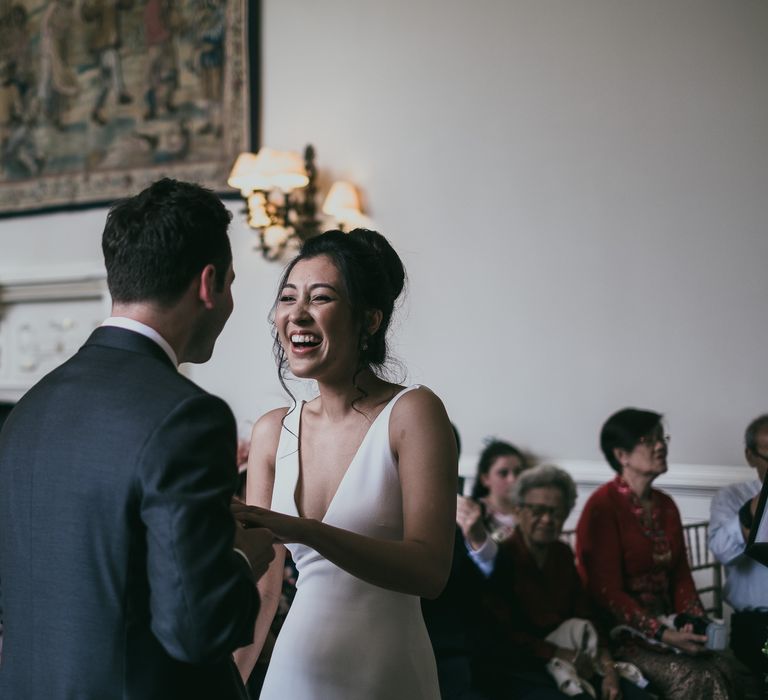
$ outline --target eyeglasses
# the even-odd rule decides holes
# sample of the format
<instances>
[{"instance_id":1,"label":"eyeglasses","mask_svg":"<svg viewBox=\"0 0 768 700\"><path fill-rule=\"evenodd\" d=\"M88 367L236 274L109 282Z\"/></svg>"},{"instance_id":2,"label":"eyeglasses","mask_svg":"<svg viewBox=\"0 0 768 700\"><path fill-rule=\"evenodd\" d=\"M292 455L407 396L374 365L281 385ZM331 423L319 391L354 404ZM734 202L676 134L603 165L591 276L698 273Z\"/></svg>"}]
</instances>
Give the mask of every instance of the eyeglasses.
<instances>
[{"instance_id":1,"label":"eyeglasses","mask_svg":"<svg viewBox=\"0 0 768 700\"><path fill-rule=\"evenodd\" d=\"M652 446L659 442L664 442L662 443L668 444L671 439L671 435L667 434L658 433L654 433L654 434L643 436L639 439L638 444L643 444L648 446Z\"/></svg>"},{"instance_id":2,"label":"eyeglasses","mask_svg":"<svg viewBox=\"0 0 768 700\"><path fill-rule=\"evenodd\" d=\"M541 504L527 503L523 503L519 505L522 508L528 509L531 514L534 518L539 519L546 515L547 515L554 520L560 521L564 520L566 516L561 509Z\"/></svg>"},{"instance_id":3,"label":"eyeglasses","mask_svg":"<svg viewBox=\"0 0 768 700\"><path fill-rule=\"evenodd\" d=\"M754 449L749 448L749 450L752 454L766 462L768 462L768 455L765 455Z\"/></svg>"}]
</instances>

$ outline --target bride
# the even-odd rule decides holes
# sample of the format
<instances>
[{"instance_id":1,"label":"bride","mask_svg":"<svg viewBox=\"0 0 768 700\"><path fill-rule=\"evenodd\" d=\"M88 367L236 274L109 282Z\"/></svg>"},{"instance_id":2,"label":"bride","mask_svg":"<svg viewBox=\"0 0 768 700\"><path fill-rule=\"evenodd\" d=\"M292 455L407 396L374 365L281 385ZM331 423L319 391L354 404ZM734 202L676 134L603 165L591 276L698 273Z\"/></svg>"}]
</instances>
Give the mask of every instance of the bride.
<instances>
[{"instance_id":1,"label":"bride","mask_svg":"<svg viewBox=\"0 0 768 700\"><path fill-rule=\"evenodd\" d=\"M387 382L377 372L387 359L386 336L395 302L404 288L405 272L399 258L383 235L358 228L349 234L334 230L308 240L284 273L272 315L281 383L286 363L294 376L316 380L319 392L316 399L266 413L254 426L249 460L246 505L234 506L235 515L243 525L270 528L279 544L270 570L258 583L262 604L252 644L235 653L241 675L248 679L277 607L282 579L285 545L290 551L299 572L296 597L276 643L262 691L261 700L326 698L427 700L440 698L433 654L420 609L419 597L436 597L445 585L450 567L454 530L457 460L454 436L442 402L429 389L419 386L404 387Z\"/></svg>"}]
</instances>

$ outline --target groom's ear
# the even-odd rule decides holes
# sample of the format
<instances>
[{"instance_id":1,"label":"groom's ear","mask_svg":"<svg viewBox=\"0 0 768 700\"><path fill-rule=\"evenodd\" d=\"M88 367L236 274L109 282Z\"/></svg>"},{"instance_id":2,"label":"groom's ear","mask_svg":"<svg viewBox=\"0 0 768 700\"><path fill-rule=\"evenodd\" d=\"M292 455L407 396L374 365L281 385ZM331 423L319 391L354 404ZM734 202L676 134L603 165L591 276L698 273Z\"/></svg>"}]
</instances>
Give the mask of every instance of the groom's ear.
<instances>
[{"instance_id":1,"label":"groom's ear","mask_svg":"<svg viewBox=\"0 0 768 700\"><path fill-rule=\"evenodd\" d=\"M198 291L197 295L199 299L207 309L211 309L215 304L215 295L217 279L216 267L212 264L208 264L200 272L196 281L198 285Z\"/></svg>"}]
</instances>

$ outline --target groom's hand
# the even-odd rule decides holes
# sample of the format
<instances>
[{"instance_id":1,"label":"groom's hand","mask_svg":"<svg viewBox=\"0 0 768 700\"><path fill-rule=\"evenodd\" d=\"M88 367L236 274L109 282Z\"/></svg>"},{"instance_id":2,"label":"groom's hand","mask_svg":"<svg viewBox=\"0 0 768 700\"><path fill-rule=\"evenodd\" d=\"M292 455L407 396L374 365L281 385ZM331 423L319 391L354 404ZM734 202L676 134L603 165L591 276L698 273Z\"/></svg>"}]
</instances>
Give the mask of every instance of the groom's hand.
<instances>
[{"instance_id":1,"label":"groom's hand","mask_svg":"<svg viewBox=\"0 0 768 700\"><path fill-rule=\"evenodd\" d=\"M238 523L247 530L254 528L266 528L272 532L276 542L284 543L293 543L300 542L305 543L310 529L316 521L306 518L291 516L255 506L250 506L240 502L233 501L230 507L232 513Z\"/></svg>"},{"instance_id":2,"label":"groom's hand","mask_svg":"<svg viewBox=\"0 0 768 700\"><path fill-rule=\"evenodd\" d=\"M255 579L259 578L265 574L275 554L273 545L275 541L272 532L264 528L250 528L246 530L238 525L235 534L234 546L245 554L251 566Z\"/></svg>"}]
</instances>

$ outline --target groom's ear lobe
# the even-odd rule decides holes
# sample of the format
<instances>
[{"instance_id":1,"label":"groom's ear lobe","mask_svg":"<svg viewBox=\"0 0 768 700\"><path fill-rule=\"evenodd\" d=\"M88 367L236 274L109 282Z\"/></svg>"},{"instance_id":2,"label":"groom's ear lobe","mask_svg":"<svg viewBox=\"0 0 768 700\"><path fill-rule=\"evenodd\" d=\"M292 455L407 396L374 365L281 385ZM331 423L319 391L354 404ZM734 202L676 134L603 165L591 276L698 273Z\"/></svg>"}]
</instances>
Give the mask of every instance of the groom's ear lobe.
<instances>
[{"instance_id":1,"label":"groom's ear lobe","mask_svg":"<svg viewBox=\"0 0 768 700\"><path fill-rule=\"evenodd\" d=\"M216 267L212 264L207 264L198 275L197 282L199 283L198 290L198 298L208 310L215 305L216 277Z\"/></svg>"}]
</instances>

